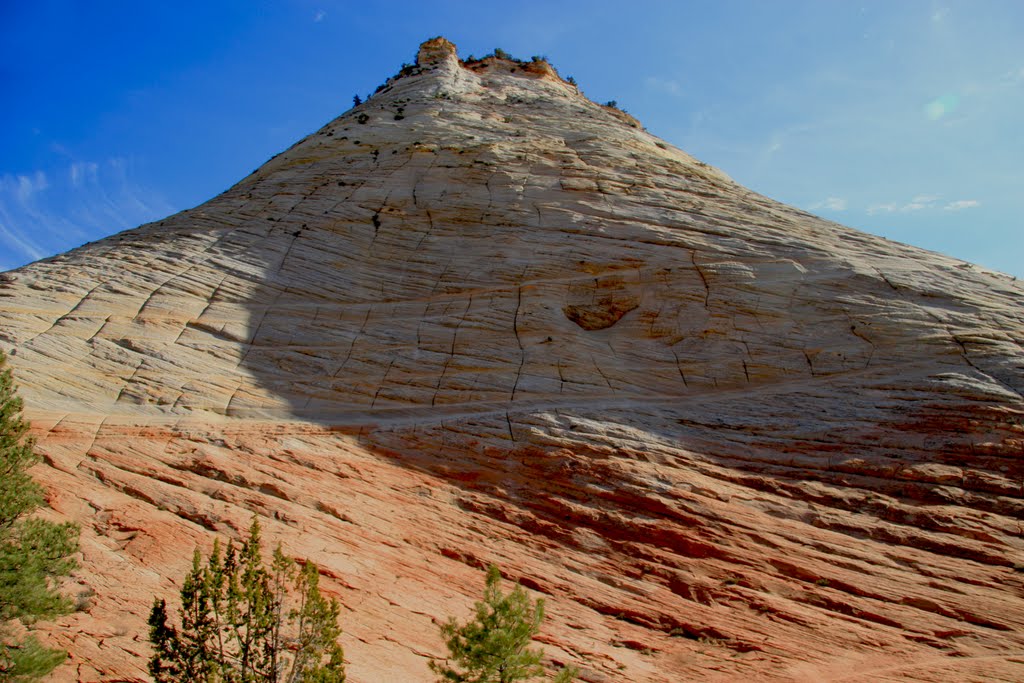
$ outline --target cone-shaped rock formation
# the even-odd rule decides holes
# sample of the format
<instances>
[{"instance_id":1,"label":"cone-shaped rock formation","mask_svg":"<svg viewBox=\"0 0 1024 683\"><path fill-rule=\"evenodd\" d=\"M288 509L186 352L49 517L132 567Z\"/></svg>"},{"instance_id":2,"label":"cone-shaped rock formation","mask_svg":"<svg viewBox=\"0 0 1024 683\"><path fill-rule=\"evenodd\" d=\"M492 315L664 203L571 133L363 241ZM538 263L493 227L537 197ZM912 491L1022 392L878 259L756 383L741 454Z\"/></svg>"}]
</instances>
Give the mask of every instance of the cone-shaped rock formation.
<instances>
[{"instance_id":1,"label":"cone-shaped rock formation","mask_svg":"<svg viewBox=\"0 0 1024 683\"><path fill-rule=\"evenodd\" d=\"M51 640L73 653L56 681L144 680L146 614L153 595L174 598L194 547L246 528L253 511L263 516L267 538L324 567L324 587L343 602L349 673L354 681L429 681L427 660L444 652L434 621L466 614L490 562L549 600L542 641L551 660L581 666L584 681L781 680L1018 680L1024 676L1022 493L1024 485L1024 288L1008 276L852 230L764 198L644 131L630 115L590 101L545 63L494 58L460 63L450 42L438 38L422 45L418 60L374 95L204 205L11 272L0 283L0 329L46 461L38 470L57 513L83 526L82 609L50 628Z\"/></svg>"}]
</instances>

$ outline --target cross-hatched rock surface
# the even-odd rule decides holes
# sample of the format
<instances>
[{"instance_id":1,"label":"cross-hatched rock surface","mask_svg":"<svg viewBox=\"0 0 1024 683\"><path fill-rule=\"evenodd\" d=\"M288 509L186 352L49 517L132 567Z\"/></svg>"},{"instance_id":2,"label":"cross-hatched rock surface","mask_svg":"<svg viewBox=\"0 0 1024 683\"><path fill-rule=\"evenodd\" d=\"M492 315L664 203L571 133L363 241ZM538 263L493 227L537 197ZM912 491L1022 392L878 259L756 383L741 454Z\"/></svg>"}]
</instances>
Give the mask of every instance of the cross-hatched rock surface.
<instances>
[{"instance_id":1,"label":"cross-hatched rock surface","mask_svg":"<svg viewBox=\"0 0 1024 683\"><path fill-rule=\"evenodd\" d=\"M425 43L417 62L369 99L287 150L221 195L196 208L16 270L0 281L0 344L8 351L45 463L34 472L46 485L54 516L82 524L82 567L69 587L82 609L47 628L48 639L72 653L53 681L146 681L146 616L154 595L175 599L195 547L244 533L252 514L260 514L268 541L320 564L325 590L341 599L350 681L432 681L426 662L445 653L435 622L468 615L491 562L548 602L540 641L551 664L577 664L587 682L1024 680L1024 553L1021 535L1024 440L1024 287L1007 275L845 228L758 195L644 131L628 114L591 102L544 62L459 61L450 42Z\"/></svg>"}]
</instances>

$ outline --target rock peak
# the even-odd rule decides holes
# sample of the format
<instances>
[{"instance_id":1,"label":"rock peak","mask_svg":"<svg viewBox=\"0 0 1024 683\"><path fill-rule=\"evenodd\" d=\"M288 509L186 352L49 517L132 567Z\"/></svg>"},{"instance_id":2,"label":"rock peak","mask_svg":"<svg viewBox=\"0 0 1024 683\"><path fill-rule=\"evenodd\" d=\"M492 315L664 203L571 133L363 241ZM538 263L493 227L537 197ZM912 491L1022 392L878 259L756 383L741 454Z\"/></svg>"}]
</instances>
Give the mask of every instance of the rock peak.
<instances>
[{"instance_id":1,"label":"rock peak","mask_svg":"<svg viewBox=\"0 0 1024 683\"><path fill-rule=\"evenodd\" d=\"M438 36L421 43L417 55L416 66L422 68L448 63L452 66L461 66L473 72L492 72L517 73L546 79L561 83L565 82L545 57L535 56L528 60L518 59L497 47L492 53L480 58L475 58L471 55L464 60L459 58L456 45L442 36Z\"/></svg>"},{"instance_id":2,"label":"rock peak","mask_svg":"<svg viewBox=\"0 0 1024 683\"><path fill-rule=\"evenodd\" d=\"M437 36L424 42L420 45L417 57L417 65L424 66L442 61L447 58L453 56L457 57L457 49L454 43L441 36Z\"/></svg>"}]
</instances>

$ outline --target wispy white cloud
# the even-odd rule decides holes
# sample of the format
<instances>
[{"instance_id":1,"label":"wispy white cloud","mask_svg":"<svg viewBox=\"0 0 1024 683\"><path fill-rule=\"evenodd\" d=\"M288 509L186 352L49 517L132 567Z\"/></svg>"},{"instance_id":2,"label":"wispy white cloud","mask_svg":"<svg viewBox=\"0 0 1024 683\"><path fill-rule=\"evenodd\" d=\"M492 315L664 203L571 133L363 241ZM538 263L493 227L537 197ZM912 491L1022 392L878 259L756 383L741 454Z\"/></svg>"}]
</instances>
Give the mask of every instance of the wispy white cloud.
<instances>
[{"instance_id":1,"label":"wispy white cloud","mask_svg":"<svg viewBox=\"0 0 1024 683\"><path fill-rule=\"evenodd\" d=\"M327 16L327 12L323 9L319 9L314 13L313 21L316 23L322 22Z\"/></svg>"},{"instance_id":2,"label":"wispy white cloud","mask_svg":"<svg viewBox=\"0 0 1024 683\"><path fill-rule=\"evenodd\" d=\"M35 241L28 236L35 234L31 231L18 231L19 222L7 208L7 204L14 206L19 214L31 220L39 218L42 214L39 208L41 196L50 187L46 173L41 170L28 174L5 174L0 177L0 221L5 225L5 229L15 243L27 245L26 250L30 253L39 251ZM6 203L2 198L10 198Z\"/></svg>"},{"instance_id":3,"label":"wispy white cloud","mask_svg":"<svg viewBox=\"0 0 1024 683\"><path fill-rule=\"evenodd\" d=\"M917 211L929 208L933 208L935 203L940 198L935 195L917 195L911 199L911 201L903 205L899 210L904 212Z\"/></svg>"},{"instance_id":4,"label":"wispy white cloud","mask_svg":"<svg viewBox=\"0 0 1024 683\"><path fill-rule=\"evenodd\" d=\"M824 200L817 202L809 207L810 210L815 210L824 209L834 211L843 211L847 209L848 203L845 198L833 197L829 197Z\"/></svg>"},{"instance_id":5,"label":"wispy white cloud","mask_svg":"<svg viewBox=\"0 0 1024 683\"><path fill-rule=\"evenodd\" d=\"M932 23L941 23L950 15L950 10L947 6L942 8L938 8L932 12L931 17Z\"/></svg>"},{"instance_id":6,"label":"wispy white cloud","mask_svg":"<svg viewBox=\"0 0 1024 683\"><path fill-rule=\"evenodd\" d=\"M673 80L652 76L645 77L645 84L648 89L675 96L681 95L683 91L679 83Z\"/></svg>"},{"instance_id":7,"label":"wispy white cloud","mask_svg":"<svg viewBox=\"0 0 1024 683\"><path fill-rule=\"evenodd\" d=\"M53 168L25 173L0 175L0 270L6 270L74 247L84 242L150 221L173 212L173 207L158 193L141 186L135 180L131 159L113 158L102 162L74 160Z\"/></svg>"},{"instance_id":8,"label":"wispy white cloud","mask_svg":"<svg viewBox=\"0 0 1024 683\"><path fill-rule=\"evenodd\" d=\"M867 212L870 216L881 213L905 213L937 208L936 202L941 198L937 195L924 194L920 194L915 196L908 201L902 202L891 202L868 205Z\"/></svg>"},{"instance_id":9,"label":"wispy white cloud","mask_svg":"<svg viewBox=\"0 0 1024 683\"><path fill-rule=\"evenodd\" d=\"M887 203L883 204L876 204L868 206L867 211L868 215L874 215L880 213L891 213L897 211L899 207L897 204L891 203Z\"/></svg>"},{"instance_id":10,"label":"wispy white cloud","mask_svg":"<svg viewBox=\"0 0 1024 683\"><path fill-rule=\"evenodd\" d=\"M99 165L94 162L73 162L69 168L69 177L72 187L76 188L81 187L84 182L95 182L98 180L97 176Z\"/></svg>"},{"instance_id":11,"label":"wispy white cloud","mask_svg":"<svg viewBox=\"0 0 1024 683\"><path fill-rule=\"evenodd\" d=\"M5 243L13 249L0 259L0 271L8 270L24 262L26 256L33 261L45 257L46 252L26 235L9 224L8 218L5 211L0 206L0 243Z\"/></svg>"},{"instance_id":12,"label":"wispy white cloud","mask_svg":"<svg viewBox=\"0 0 1024 683\"><path fill-rule=\"evenodd\" d=\"M37 207L38 195L46 190L49 186L46 174L41 170L30 174L5 174L0 177L0 242L5 243L10 248L0 261L0 271L14 266L19 258L23 261L26 257L35 260L45 256L45 249L31 236L39 233L32 230L22 229L21 224L39 216L40 212Z\"/></svg>"},{"instance_id":13,"label":"wispy white cloud","mask_svg":"<svg viewBox=\"0 0 1024 683\"><path fill-rule=\"evenodd\" d=\"M55 141L48 144L51 151L59 155L72 159L74 157L69 150L63 145Z\"/></svg>"},{"instance_id":14,"label":"wispy white cloud","mask_svg":"<svg viewBox=\"0 0 1024 683\"><path fill-rule=\"evenodd\" d=\"M947 211L957 211L977 207L981 205L981 201L970 199L972 200L958 200L948 203L942 208Z\"/></svg>"},{"instance_id":15,"label":"wispy white cloud","mask_svg":"<svg viewBox=\"0 0 1024 683\"><path fill-rule=\"evenodd\" d=\"M34 201L35 196L49 187L49 183L46 174L42 171L37 171L33 173L13 175L7 174L0 176L0 188L3 192L12 194L19 202L28 203Z\"/></svg>"}]
</instances>

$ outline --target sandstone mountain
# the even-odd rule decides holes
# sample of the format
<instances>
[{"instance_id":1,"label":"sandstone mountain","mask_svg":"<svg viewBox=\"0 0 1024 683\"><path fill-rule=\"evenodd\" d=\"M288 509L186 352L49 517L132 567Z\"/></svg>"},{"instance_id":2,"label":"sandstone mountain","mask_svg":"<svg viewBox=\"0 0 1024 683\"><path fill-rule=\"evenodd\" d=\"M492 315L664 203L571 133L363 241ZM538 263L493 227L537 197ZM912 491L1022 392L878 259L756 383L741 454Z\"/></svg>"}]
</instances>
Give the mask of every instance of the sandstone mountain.
<instances>
[{"instance_id":1,"label":"sandstone mountain","mask_svg":"<svg viewBox=\"0 0 1024 683\"><path fill-rule=\"evenodd\" d=\"M258 513L268 540L323 567L323 586L341 599L350 679L358 683L429 681L428 658L445 653L434 622L468 613L492 561L549 603L541 641L551 661L579 665L585 682L1024 680L1024 287L1009 276L849 229L764 198L644 131L629 114L591 102L543 61L458 60L453 44L437 38L381 90L202 206L8 273L0 284L0 345L8 350L46 464L38 468L56 515L82 524L82 567L73 586L82 609L49 629L49 639L72 653L54 681L145 681L145 618L154 595L174 598L194 547L239 534Z\"/></svg>"}]
</instances>

